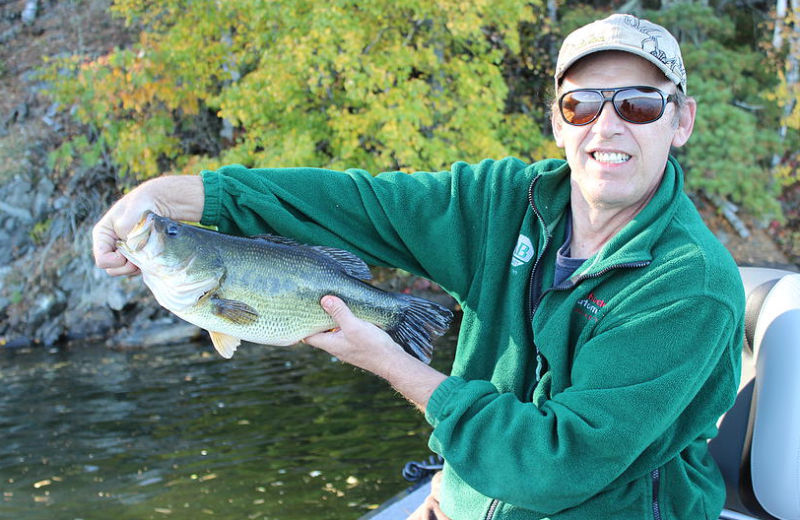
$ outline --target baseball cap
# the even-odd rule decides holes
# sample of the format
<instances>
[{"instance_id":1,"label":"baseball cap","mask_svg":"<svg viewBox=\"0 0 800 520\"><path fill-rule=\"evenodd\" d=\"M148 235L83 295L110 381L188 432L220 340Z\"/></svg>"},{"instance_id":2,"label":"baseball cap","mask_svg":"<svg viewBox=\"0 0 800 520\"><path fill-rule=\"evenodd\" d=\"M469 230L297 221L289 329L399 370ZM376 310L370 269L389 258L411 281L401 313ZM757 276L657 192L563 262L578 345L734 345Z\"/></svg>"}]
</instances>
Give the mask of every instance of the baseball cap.
<instances>
[{"instance_id":1,"label":"baseball cap","mask_svg":"<svg viewBox=\"0 0 800 520\"><path fill-rule=\"evenodd\" d=\"M596 21L582 27L569 34L562 44L558 57L555 76L556 90L567 69L580 59L592 53L604 51L622 51L631 53L646 59L655 65L686 94L686 73L678 42L664 27L628 14L614 14L605 19Z\"/></svg>"}]
</instances>

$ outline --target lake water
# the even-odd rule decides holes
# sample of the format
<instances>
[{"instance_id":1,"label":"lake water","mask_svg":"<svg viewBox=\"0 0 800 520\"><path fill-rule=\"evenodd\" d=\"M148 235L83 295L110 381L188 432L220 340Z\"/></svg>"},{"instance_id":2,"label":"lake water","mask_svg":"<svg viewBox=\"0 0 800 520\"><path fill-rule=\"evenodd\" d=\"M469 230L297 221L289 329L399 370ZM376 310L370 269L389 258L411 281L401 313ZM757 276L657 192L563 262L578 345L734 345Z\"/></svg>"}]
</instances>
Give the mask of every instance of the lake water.
<instances>
[{"instance_id":1,"label":"lake water","mask_svg":"<svg viewBox=\"0 0 800 520\"><path fill-rule=\"evenodd\" d=\"M340 520L356 519L387 498L408 486L400 474L405 462L428 458L427 438L430 428L419 413L380 379L334 361L327 354L304 345L286 349L244 344L230 361L219 357L208 342L117 352L96 344L49 352L44 349L0 352L0 518L63 520L227 519ZM447 371L456 339L452 336L439 341L433 366Z\"/></svg>"}]
</instances>

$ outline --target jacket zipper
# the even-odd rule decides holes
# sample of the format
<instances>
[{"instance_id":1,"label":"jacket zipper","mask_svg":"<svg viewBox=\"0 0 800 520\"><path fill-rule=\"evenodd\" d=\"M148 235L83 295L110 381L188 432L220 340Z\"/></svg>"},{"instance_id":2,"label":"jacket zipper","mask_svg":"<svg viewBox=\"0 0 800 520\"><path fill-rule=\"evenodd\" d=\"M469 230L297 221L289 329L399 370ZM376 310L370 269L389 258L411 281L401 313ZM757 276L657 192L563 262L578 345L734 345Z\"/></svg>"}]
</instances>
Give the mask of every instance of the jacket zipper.
<instances>
[{"instance_id":1,"label":"jacket zipper","mask_svg":"<svg viewBox=\"0 0 800 520\"><path fill-rule=\"evenodd\" d=\"M486 515L485 520L492 520L494 516L496 510L499 504L499 500L494 498L490 505Z\"/></svg>"},{"instance_id":2,"label":"jacket zipper","mask_svg":"<svg viewBox=\"0 0 800 520\"><path fill-rule=\"evenodd\" d=\"M532 324L533 317L543 298L551 290L565 290L573 287L584 280L599 277L614 269L647 267L651 261L632 262L613 265L591 274L581 276L567 284L549 288L541 292L535 302L532 302L532 297L535 293L536 276L540 261L544 257L551 240L551 236L547 230L544 220L533 199L533 191L536 183L541 177L537 177L529 186L528 199L530 205L540 222L545 227L545 240L544 245L533 266L529 286L529 297L527 301L529 320ZM660 510L657 498L659 475L659 469L653 471L653 481L654 493L653 504L654 520L661 520ZM534 346L536 350L537 365L536 382L540 382L543 360L540 351L534 340ZM489 507L485 520L492 520L499 503L499 499L493 499Z\"/></svg>"},{"instance_id":3,"label":"jacket zipper","mask_svg":"<svg viewBox=\"0 0 800 520\"><path fill-rule=\"evenodd\" d=\"M657 469L653 470L651 474L653 491L652 507L654 520L661 520L661 514L660 507L658 499L660 483L660 471L657 467Z\"/></svg>"},{"instance_id":4,"label":"jacket zipper","mask_svg":"<svg viewBox=\"0 0 800 520\"><path fill-rule=\"evenodd\" d=\"M545 240L544 245L537 258L532 269L529 286L529 296L527 304L527 309L529 313L529 317L531 320L535 311L532 307L531 297L534 293L537 268L539 267L540 261L544 256L549 245L551 236L544 224L544 220L533 200L533 191L537 181L542 177L536 177L529 187L528 198L529 204L533 210L539 221L545 230Z\"/></svg>"},{"instance_id":5,"label":"jacket zipper","mask_svg":"<svg viewBox=\"0 0 800 520\"><path fill-rule=\"evenodd\" d=\"M541 298L542 294L540 294L534 307L532 300L534 294L536 294L537 274L537 270L541 260L544 256L551 241L551 236L545 224L542 216L533 200L533 191L536 184L541 177L536 177L529 187L528 198L529 204L533 210L544 230L545 234L545 240L541 251L536 260L532 269L529 286L529 291L526 305L529 317L529 322L532 323L533 316ZM537 364L535 379L536 383L540 382L542 375L542 369L544 361L540 351L534 340L534 342ZM489 511L493 514L493 508Z\"/></svg>"},{"instance_id":6,"label":"jacket zipper","mask_svg":"<svg viewBox=\"0 0 800 520\"><path fill-rule=\"evenodd\" d=\"M545 227L545 242L541 252L534 264L530 279L529 290L529 296L527 304L529 320L532 323L533 318L544 296L551 290L565 290L573 287L584 280L599 277L612 270L624 268L638 268L647 266L652 262L646 261L625 263L613 265L591 274L583 275L572 281L568 284L549 288L541 292L535 302L532 302L532 297L535 293L536 276L540 261L544 256L550 243L551 236L548 232L542 216L533 200L533 191L536 183L541 177L537 177L530 185L528 195L528 200L530 205L540 222ZM537 366L536 382L540 381L541 377L541 369L543 360L539 349L534 340L534 346L536 350Z\"/></svg>"}]
</instances>

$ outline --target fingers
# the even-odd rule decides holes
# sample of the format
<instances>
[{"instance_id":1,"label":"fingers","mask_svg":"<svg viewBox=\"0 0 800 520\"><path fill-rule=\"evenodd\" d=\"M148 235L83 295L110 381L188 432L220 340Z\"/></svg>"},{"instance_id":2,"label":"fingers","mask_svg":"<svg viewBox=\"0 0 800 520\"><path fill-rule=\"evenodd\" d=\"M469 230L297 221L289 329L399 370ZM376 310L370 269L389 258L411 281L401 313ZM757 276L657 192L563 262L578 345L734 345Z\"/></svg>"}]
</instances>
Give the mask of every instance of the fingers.
<instances>
[{"instance_id":1,"label":"fingers","mask_svg":"<svg viewBox=\"0 0 800 520\"><path fill-rule=\"evenodd\" d=\"M146 194L142 195L142 190L138 188L121 199L97 222L92 231L92 238L93 242L92 251L97 267L104 269L109 275L116 276L136 274L140 270L117 251L117 241L126 239L127 235L140 219L144 211L153 211L153 202Z\"/></svg>"},{"instance_id":2,"label":"fingers","mask_svg":"<svg viewBox=\"0 0 800 520\"><path fill-rule=\"evenodd\" d=\"M431 496L439 502L440 497L441 483L443 472L440 470L435 473L431 480Z\"/></svg>"},{"instance_id":3,"label":"fingers","mask_svg":"<svg viewBox=\"0 0 800 520\"><path fill-rule=\"evenodd\" d=\"M422 504L409 516L407 520L450 520L442 511L439 504L439 501L432 496L428 496Z\"/></svg>"},{"instance_id":4,"label":"fingers","mask_svg":"<svg viewBox=\"0 0 800 520\"><path fill-rule=\"evenodd\" d=\"M137 275L141 272L139 268L135 265L128 261L126 261L127 263L120 267L113 268L109 268L105 269L107 273L111 276L128 276Z\"/></svg>"},{"instance_id":5,"label":"fingers","mask_svg":"<svg viewBox=\"0 0 800 520\"><path fill-rule=\"evenodd\" d=\"M322 298L321 303L323 309L334 319L339 329L344 329L353 324L357 319L347 305L338 297L328 295Z\"/></svg>"},{"instance_id":6,"label":"fingers","mask_svg":"<svg viewBox=\"0 0 800 520\"><path fill-rule=\"evenodd\" d=\"M127 259L116 251L116 241L118 238L112 227L107 223L105 216L94 228L92 233L93 241L93 253L96 265L102 269L114 269L122 267L127 263Z\"/></svg>"},{"instance_id":7,"label":"fingers","mask_svg":"<svg viewBox=\"0 0 800 520\"><path fill-rule=\"evenodd\" d=\"M358 332L365 323L357 318L340 298L333 296L326 296L321 299L321 304L323 308L334 320L336 327L333 331L319 333L305 338L304 342L308 344L324 350L335 356L339 356L341 350L346 347L348 343L358 336Z\"/></svg>"}]
</instances>

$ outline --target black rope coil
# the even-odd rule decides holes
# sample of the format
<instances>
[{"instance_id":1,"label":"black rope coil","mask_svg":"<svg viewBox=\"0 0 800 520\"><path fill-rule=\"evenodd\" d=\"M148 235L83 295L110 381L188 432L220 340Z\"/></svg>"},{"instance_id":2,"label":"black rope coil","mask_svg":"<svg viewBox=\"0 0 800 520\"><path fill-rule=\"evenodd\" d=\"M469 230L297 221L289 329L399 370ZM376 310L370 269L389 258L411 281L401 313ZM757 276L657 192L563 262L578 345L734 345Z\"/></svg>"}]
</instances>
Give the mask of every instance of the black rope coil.
<instances>
[{"instance_id":1,"label":"black rope coil","mask_svg":"<svg viewBox=\"0 0 800 520\"><path fill-rule=\"evenodd\" d=\"M444 460L439 456L430 456L427 461L418 462L414 461L408 462L404 467L402 471L403 478L410 482L418 482L429 477L436 472L442 469Z\"/></svg>"}]
</instances>

